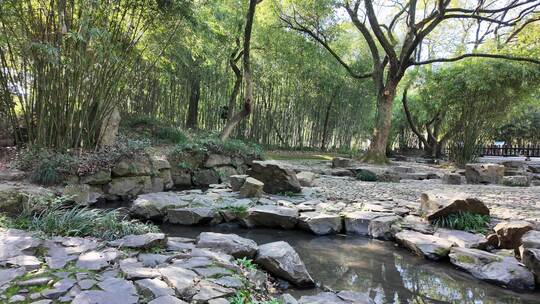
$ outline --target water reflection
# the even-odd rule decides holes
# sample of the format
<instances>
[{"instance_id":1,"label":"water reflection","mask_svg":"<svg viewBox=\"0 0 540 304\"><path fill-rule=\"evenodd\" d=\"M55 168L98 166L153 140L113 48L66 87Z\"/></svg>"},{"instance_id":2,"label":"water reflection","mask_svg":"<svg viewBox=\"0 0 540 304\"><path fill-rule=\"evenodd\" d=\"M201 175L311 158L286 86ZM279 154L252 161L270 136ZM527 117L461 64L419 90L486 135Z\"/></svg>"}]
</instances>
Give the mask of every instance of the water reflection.
<instances>
[{"instance_id":1,"label":"water reflection","mask_svg":"<svg viewBox=\"0 0 540 304\"><path fill-rule=\"evenodd\" d=\"M228 227L208 228L209 227L194 228L171 226L163 226L164 231L176 236L194 237L203 231L210 231L235 233L254 240L260 244L280 240L288 241L297 251L304 261L309 271L316 280L335 290L351 290L365 292L377 303L409 303L413 304L436 303L493 304L527 304L540 303L540 293L518 293L494 286L475 279L463 272L456 270L449 264L431 262L413 255L389 242L384 242L360 238L335 236L329 237L314 237L306 233L266 229L247 230ZM317 293L317 290L293 290L291 294L298 296Z\"/></svg>"}]
</instances>

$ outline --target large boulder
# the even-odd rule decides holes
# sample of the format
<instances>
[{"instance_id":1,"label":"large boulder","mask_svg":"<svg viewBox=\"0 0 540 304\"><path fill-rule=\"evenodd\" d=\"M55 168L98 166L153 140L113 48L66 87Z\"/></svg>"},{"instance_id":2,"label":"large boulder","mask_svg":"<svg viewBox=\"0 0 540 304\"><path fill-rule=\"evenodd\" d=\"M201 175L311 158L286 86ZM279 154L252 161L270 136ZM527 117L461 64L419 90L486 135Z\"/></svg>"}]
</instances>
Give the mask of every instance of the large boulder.
<instances>
[{"instance_id":1,"label":"large boulder","mask_svg":"<svg viewBox=\"0 0 540 304\"><path fill-rule=\"evenodd\" d=\"M298 286L303 287L313 286L314 282L296 251L287 243L282 241L279 241L259 246L259 250L255 262L272 274L288 281Z\"/></svg>"},{"instance_id":2,"label":"large boulder","mask_svg":"<svg viewBox=\"0 0 540 304\"><path fill-rule=\"evenodd\" d=\"M460 185L462 181L462 177L460 174L456 173L446 173L443 175L442 182L445 184Z\"/></svg>"},{"instance_id":3,"label":"large boulder","mask_svg":"<svg viewBox=\"0 0 540 304\"><path fill-rule=\"evenodd\" d=\"M232 164L232 158L226 155L216 154L209 154L204 164L205 167L210 168L216 167L219 166L223 166Z\"/></svg>"},{"instance_id":4,"label":"large boulder","mask_svg":"<svg viewBox=\"0 0 540 304\"><path fill-rule=\"evenodd\" d=\"M298 226L302 229L313 233L317 235L323 235L341 233L343 226L343 221L340 215L334 214L327 214L315 212L305 212L300 215L298 222Z\"/></svg>"},{"instance_id":5,"label":"large boulder","mask_svg":"<svg viewBox=\"0 0 540 304\"><path fill-rule=\"evenodd\" d=\"M212 208L208 207L192 207L190 208L182 208L170 209L168 210L167 219L171 224L189 225L208 224L212 222L217 220L218 213Z\"/></svg>"},{"instance_id":6,"label":"large boulder","mask_svg":"<svg viewBox=\"0 0 540 304\"><path fill-rule=\"evenodd\" d=\"M474 184L498 184L502 181L505 171L504 165L494 164L486 164L477 163L473 164L467 164L465 167L465 175L467 183Z\"/></svg>"},{"instance_id":7,"label":"large boulder","mask_svg":"<svg viewBox=\"0 0 540 304\"><path fill-rule=\"evenodd\" d=\"M395 237L396 241L405 247L409 249L418 255L423 256L429 259L434 260L438 260L442 259L446 257L450 251L451 247L454 245L451 241L437 237L432 235L427 235L415 231L405 230L396 234Z\"/></svg>"},{"instance_id":8,"label":"large boulder","mask_svg":"<svg viewBox=\"0 0 540 304\"><path fill-rule=\"evenodd\" d=\"M182 267L174 266L167 266L169 267L160 268L159 270L161 274L164 281L170 286L175 289L177 295L178 295L182 298L189 298L193 296L197 291L196 287L196 283L199 278L196 273L190 270L186 269Z\"/></svg>"},{"instance_id":9,"label":"large boulder","mask_svg":"<svg viewBox=\"0 0 540 304\"><path fill-rule=\"evenodd\" d=\"M251 169L248 171L248 175L264 183L264 191L267 193L274 194L290 192L295 193L301 192L301 186L294 171L274 162L268 161L253 161Z\"/></svg>"},{"instance_id":10,"label":"large boulder","mask_svg":"<svg viewBox=\"0 0 540 304\"><path fill-rule=\"evenodd\" d=\"M313 185L313 183L316 177L316 174L312 172L304 171L303 171L296 174L297 178L299 181L301 186L306 187L312 187Z\"/></svg>"},{"instance_id":11,"label":"large boulder","mask_svg":"<svg viewBox=\"0 0 540 304\"><path fill-rule=\"evenodd\" d=\"M215 170L211 169L202 169L194 172L192 180L194 185L199 186L208 186L212 184L216 184L220 182L220 178L218 174Z\"/></svg>"},{"instance_id":12,"label":"large boulder","mask_svg":"<svg viewBox=\"0 0 540 304\"><path fill-rule=\"evenodd\" d=\"M239 191L240 189L243 185L246 180L249 176L247 175L231 175L229 178L230 186L231 184L231 189L234 191Z\"/></svg>"},{"instance_id":13,"label":"large boulder","mask_svg":"<svg viewBox=\"0 0 540 304\"><path fill-rule=\"evenodd\" d=\"M451 263L462 269L467 271L477 278L499 285L506 286L513 289L534 289L534 278L533 274L520 264L515 258L496 255L482 250L457 247L453 247L449 255Z\"/></svg>"},{"instance_id":14,"label":"large boulder","mask_svg":"<svg viewBox=\"0 0 540 304\"><path fill-rule=\"evenodd\" d=\"M499 240L499 247L505 249L518 249L522 242L522 238L528 231L533 230L533 225L526 221L517 220L519 221L507 221L498 223L494 228Z\"/></svg>"},{"instance_id":15,"label":"large boulder","mask_svg":"<svg viewBox=\"0 0 540 304\"><path fill-rule=\"evenodd\" d=\"M125 199L129 198L134 197L139 194L151 192L152 188L152 182L150 176L134 176L130 177L123 177L113 178L111 182L104 186L105 193L113 197L120 197Z\"/></svg>"},{"instance_id":16,"label":"large boulder","mask_svg":"<svg viewBox=\"0 0 540 304\"><path fill-rule=\"evenodd\" d=\"M111 170L109 169L102 169L94 173L80 177L80 181L82 184L97 185L104 185L110 182L111 180Z\"/></svg>"},{"instance_id":17,"label":"large boulder","mask_svg":"<svg viewBox=\"0 0 540 304\"><path fill-rule=\"evenodd\" d=\"M123 160L117 163L112 169L112 177L123 177L144 176L148 176L153 174L152 166L150 160L151 159L141 157L140 158L128 159Z\"/></svg>"},{"instance_id":18,"label":"large boulder","mask_svg":"<svg viewBox=\"0 0 540 304\"><path fill-rule=\"evenodd\" d=\"M101 124L99 138L99 146L104 147L113 146L116 142L116 137L118 133L119 128L121 119L120 110L119 112L118 107L114 106L112 110L108 113L106 115L103 120Z\"/></svg>"},{"instance_id":19,"label":"large boulder","mask_svg":"<svg viewBox=\"0 0 540 304\"><path fill-rule=\"evenodd\" d=\"M477 198L468 196L464 194L459 194L451 192L444 192L438 191L436 192L428 192L422 193L420 200L420 211L425 215L426 219L430 221L456 213L463 212L484 215L489 215L490 211L482 201Z\"/></svg>"},{"instance_id":20,"label":"large boulder","mask_svg":"<svg viewBox=\"0 0 540 304\"><path fill-rule=\"evenodd\" d=\"M130 212L137 217L148 219L162 219L167 213L168 208L169 209L186 207L191 203L175 192L161 192L157 193L152 193L140 195L138 197L133 203L130 209Z\"/></svg>"},{"instance_id":21,"label":"large boulder","mask_svg":"<svg viewBox=\"0 0 540 304\"><path fill-rule=\"evenodd\" d=\"M485 236L479 234L475 234L465 231L460 230L442 229L437 229L434 236L441 238L446 239L454 243L456 247L472 248L483 249L487 246L488 242Z\"/></svg>"},{"instance_id":22,"label":"large boulder","mask_svg":"<svg viewBox=\"0 0 540 304\"><path fill-rule=\"evenodd\" d=\"M347 168L352 166L353 162L353 160L349 158L336 157L332 159L332 167L335 168Z\"/></svg>"},{"instance_id":23,"label":"large boulder","mask_svg":"<svg viewBox=\"0 0 540 304\"><path fill-rule=\"evenodd\" d=\"M199 248L209 248L229 254L237 258L242 258L246 257L250 259L254 257L257 252L258 248L257 244L253 241L249 239L243 238L235 234L225 234L209 232L203 232L198 236L196 246Z\"/></svg>"},{"instance_id":24,"label":"large boulder","mask_svg":"<svg viewBox=\"0 0 540 304\"><path fill-rule=\"evenodd\" d=\"M256 206L248 209L248 216L244 219L244 223L249 227L267 227L274 228L276 227L284 229L292 229L296 226L299 216L299 212L296 208L292 208L280 206L270 205L262 205L260 206Z\"/></svg>"}]
</instances>

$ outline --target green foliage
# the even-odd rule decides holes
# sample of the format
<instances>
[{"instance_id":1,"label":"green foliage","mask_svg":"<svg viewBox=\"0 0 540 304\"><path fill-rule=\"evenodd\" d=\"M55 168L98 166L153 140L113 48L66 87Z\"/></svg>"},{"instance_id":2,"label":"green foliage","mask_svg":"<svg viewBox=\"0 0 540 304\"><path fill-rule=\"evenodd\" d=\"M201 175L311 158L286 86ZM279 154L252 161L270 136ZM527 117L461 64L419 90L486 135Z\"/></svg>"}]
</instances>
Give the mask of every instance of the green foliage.
<instances>
[{"instance_id":1,"label":"green foliage","mask_svg":"<svg viewBox=\"0 0 540 304\"><path fill-rule=\"evenodd\" d=\"M361 181L372 182L376 182L377 180L377 175L374 173L368 170L362 170L357 173L356 178L357 179Z\"/></svg>"},{"instance_id":2,"label":"green foliage","mask_svg":"<svg viewBox=\"0 0 540 304\"><path fill-rule=\"evenodd\" d=\"M274 298L269 300L259 301L253 300L251 294L248 290L241 290L236 292L234 296L228 299L229 303L232 304L281 304L278 300Z\"/></svg>"},{"instance_id":3,"label":"green foliage","mask_svg":"<svg viewBox=\"0 0 540 304\"><path fill-rule=\"evenodd\" d=\"M252 269L256 269L256 267L254 263L253 265L253 260L249 259L248 259L245 257L241 258L239 258L235 260L235 263L245 269L249 269L248 270Z\"/></svg>"},{"instance_id":4,"label":"green foliage","mask_svg":"<svg viewBox=\"0 0 540 304\"><path fill-rule=\"evenodd\" d=\"M8 225L15 228L34 231L41 233L47 236L74 236L81 237L90 236L110 240L122 237L131 234L142 234L150 232L159 232L157 226L140 222L122 217L115 211L111 211L92 209L87 207L75 206L66 203L67 198L56 198L52 199L40 198L36 198L25 208L21 215L11 221Z\"/></svg>"},{"instance_id":5,"label":"green foliage","mask_svg":"<svg viewBox=\"0 0 540 304\"><path fill-rule=\"evenodd\" d=\"M240 218L243 218L247 216L248 212L248 207L243 205L227 205L229 206L225 206L221 207L221 210L224 210L232 212L234 215Z\"/></svg>"},{"instance_id":6,"label":"green foliage","mask_svg":"<svg viewBox=\"0 0 540 304\"><path fill-rule=\"evenodd\" d=\"M125 131L134 137L144 138L145 139L150 140L156 143L182 143L188 141L188 137L180 129L170 126L169 126L158 120L147 116L139 115L135 115L127 118L123 123Z\"/></svg>"},{"instance_id":7,"label":"green foliage","mask_svg":"<svg viewBox=\"0 0 540 304\"><path fill-rule=\"evenodd\" d=\"M469 231L475 233L483 233L487 230L487 226L491 220L489 216L470 213L468 212L460 212L451 214L445 217L440 218L433 221L433 224L435 227L452 229Z\"/></svg>"},{"instance_id":8,"label":"green foliage","mask_svg":"<svg viewBox=\"0 0 540 304\"><path fill-rule=\"evenodd\" d=\"M248 143L240 140L232 139L222 141L213 135L198 136L191 140L178 144L172 152L173 155L182 156L185 152L194 151L209 153L213 153L224 154L232 156L237 156L247 158L263 158L263 153L262 149L258 144Z\"/></svg>"}]
</instances>

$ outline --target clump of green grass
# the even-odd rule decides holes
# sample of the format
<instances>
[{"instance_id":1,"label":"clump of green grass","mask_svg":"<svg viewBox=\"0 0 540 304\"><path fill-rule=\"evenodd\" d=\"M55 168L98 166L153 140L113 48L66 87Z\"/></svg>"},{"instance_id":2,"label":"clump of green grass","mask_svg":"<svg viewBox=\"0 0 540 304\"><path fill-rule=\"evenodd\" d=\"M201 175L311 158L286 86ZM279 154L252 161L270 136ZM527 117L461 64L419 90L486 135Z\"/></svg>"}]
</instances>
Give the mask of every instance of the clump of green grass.
<instances>
[{"instance_id":1,"label":"clump of green grass","mask_svg":"<svg viewBox=\"0 0 540 304\"><path fill-rule=\"evenodd\" d=\"M362 170L357 173L356 178L357 180L369 182L376 182L378 179L376 174L368 170Z\"/></svg>"},{"instance_id":2,"label":"clump of green grass","mask_svg":"<svg viewBox=\"0 0 540 304\"><path fill-rule=\"evenodd\" d=\"M439 228L444 228L467 231L475 233L485 233L487 230L487 226L490 221L490 217L486 215L475 214L468 212L457 212L444 217L439 218L433 221L433 225Z\"/></svg>"},{"instance_id":3,"label":"clump of green grass","mask_svg":"<svg viewBox=\"0 0 540 304\"><path fill-rule=\"evenodd\" d=\"M231 212L235 215L240 218L243 218L247 216L248 214L248 206L242 205L228 205L220 208L220 210L230 211Z\"/></svg>"},{"instance_id":4,"label":"clump of green grass","mask_svg":"<svg viewBox=\"0 0 540 304\"><path fill-rule=\"evenodd\" d=\"M135 220L129 220L125 217L122 217L115 211L92 209L75 205L71 205L67 203L68 198L62 198L49 201L39 200L29 204L18 217L5 223L14 228L39 232L46 236L74 236L81 237L90 236L110 240L133 234L142 234L150 232L159 232L157 226L145 223Z\"/></svg>"},{"instance_id":5,"label":"clump of green grass","mask_svg":"<svg viewBox=\"0 0 540 304\"><path fill-rule=\"evenodd\" d=\"M256 269L256 267L252 260L245 257L241 258L237 258L235 261L235 263L245 269L251 270L252 269Z\"/></svg>"},{"instance_id":6,"label":"clump of green grass","mask_svg":"<svg viewBox=\"0 0 540 304\"><path fill-rule=\"evenodd\" d=\"M269 300L259 301L253 300L252 297L251 293L247 290L241 290L236 292L234 296L228 299L230 304L280 304L279 300L278 300L274 298Z\"/></svg>"}]
</instances>

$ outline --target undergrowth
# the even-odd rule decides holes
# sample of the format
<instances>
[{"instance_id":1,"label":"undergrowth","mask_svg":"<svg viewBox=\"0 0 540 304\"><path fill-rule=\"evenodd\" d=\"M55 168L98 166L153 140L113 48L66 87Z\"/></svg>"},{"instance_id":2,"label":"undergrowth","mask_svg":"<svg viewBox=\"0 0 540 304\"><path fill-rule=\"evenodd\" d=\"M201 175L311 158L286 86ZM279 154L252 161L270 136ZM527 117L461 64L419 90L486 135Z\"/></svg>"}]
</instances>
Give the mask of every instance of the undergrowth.
<instances>
[{"instance_id":1,"label":"undergrowth","mask_svg":"<svg viewBox=\"0 0 540 304\"><path fill-rule=\"evenodd\" d=\"M115 211L92 209L67 203L68 198L61 197L59 198L44 198L34 199L24 206L22 213L15 218L0 218L0 225L4 225L4 227L14 228L39 232L45 236L68 236L81 237L90 236L110 240L115 239L132 234L142 234L150 232L160 232L156 225L139 222L141 221L131 220L121 216Z\"/></svg>"},{"instance_id":2,"label":"undergrowth","mask_svg":"<svg viewBox=\"0 0 540 304\"><path fill-rule=\"evenodd\" d=\"M475 233L484 233L487 231L487 227L490 221L490 217L486 215L475 214L468 212L460 212L458 213L454 213L444 217L439 218L433 221L433 225L439 228L445 228L459 230L469 231Z\"/></svg>"},{"instance_id":3,"label":"undergrowth","mask_svg":"<svg viewBox=\"0 0 540 304\"><path fill-rule=\"evenodd\" d=\"M188 141L188 136L180 129L166 124L156 119L146 116L139 115L128 117L123 120L122 127L123 131L133 136L150 139L157 144L175 144Z\"/></svg>"}]
</instances>

